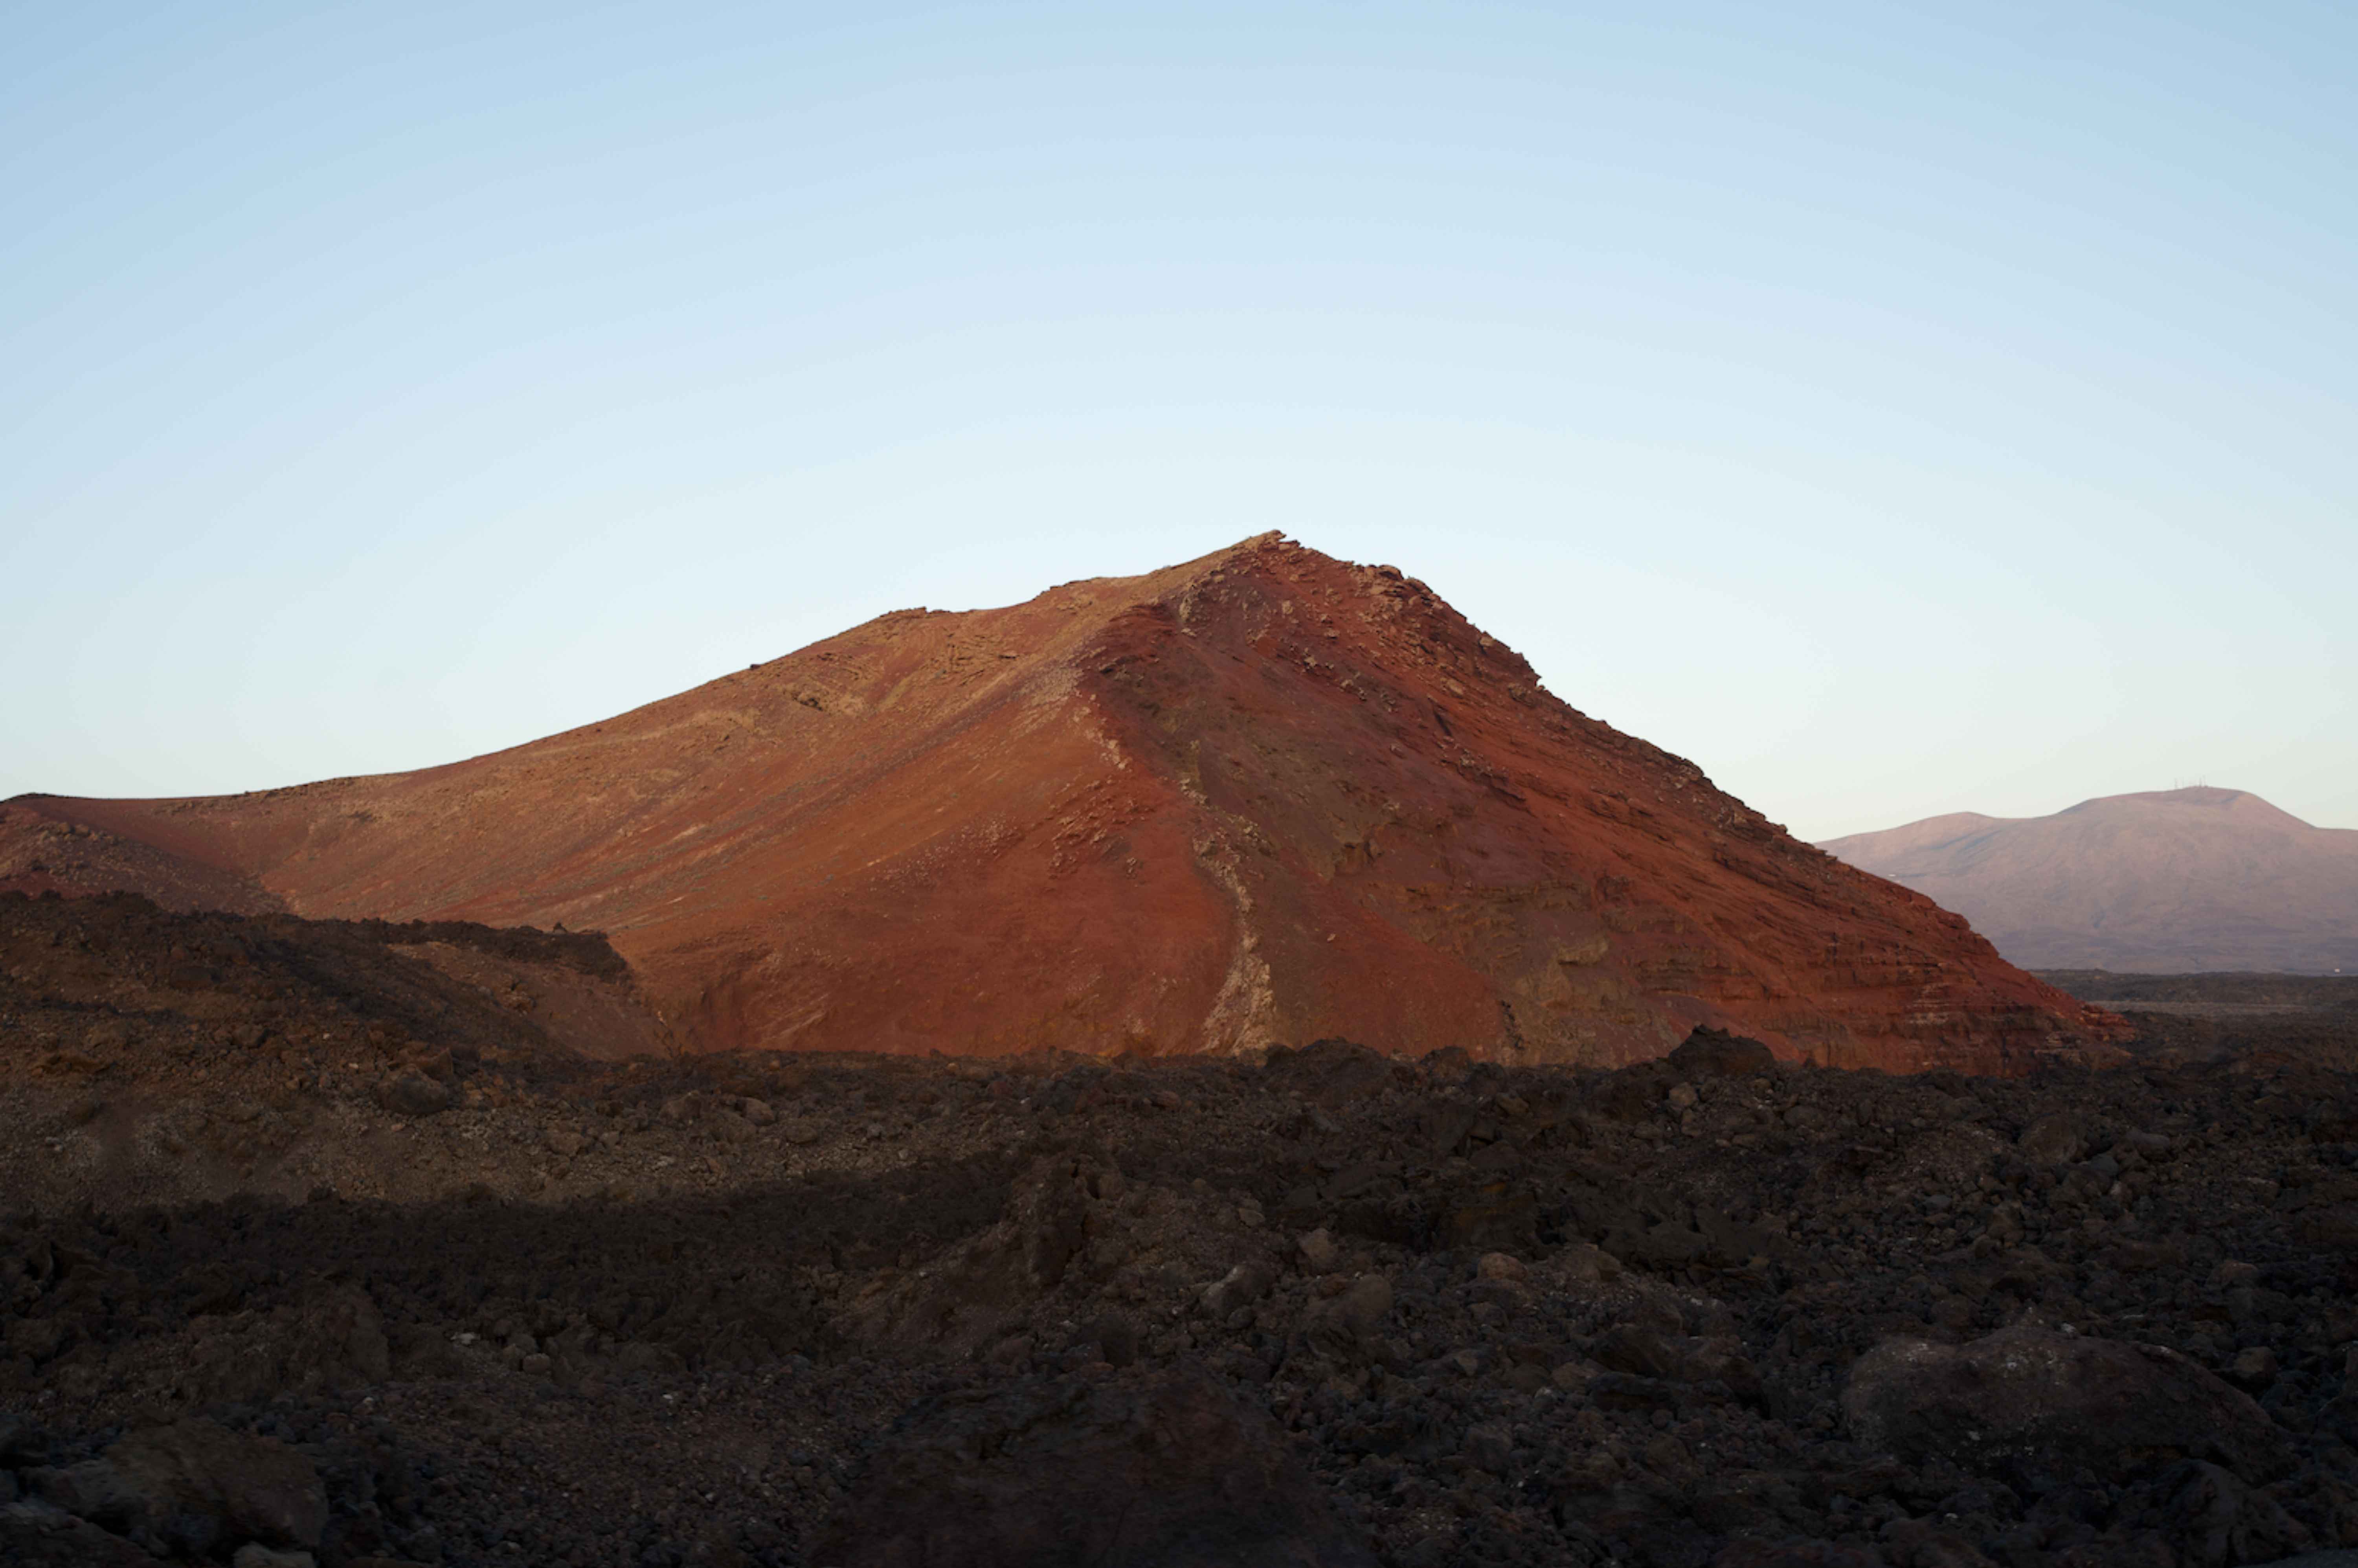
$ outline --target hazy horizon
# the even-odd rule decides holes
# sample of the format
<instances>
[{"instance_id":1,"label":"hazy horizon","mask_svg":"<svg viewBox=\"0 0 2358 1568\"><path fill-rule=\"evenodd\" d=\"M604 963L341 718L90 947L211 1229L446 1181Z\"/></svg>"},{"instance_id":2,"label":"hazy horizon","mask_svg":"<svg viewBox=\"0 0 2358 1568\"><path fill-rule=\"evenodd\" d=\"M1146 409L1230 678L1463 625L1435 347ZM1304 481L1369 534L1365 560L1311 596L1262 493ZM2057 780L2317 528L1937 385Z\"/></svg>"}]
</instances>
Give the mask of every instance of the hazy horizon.
<instances>
[{"instance_id":1,"label":"hazy horizon","mask_svg":"<svg viewBox=\"0 0 2358 1568\"><path fill-rule=\"evenodd\" d=\"M1673 752L1802 838L1823 839L1959 810L2018 817L2202 776L2325 827L2358 826L2358 192L2344 85L2358 16L2331 7L1666 7L1627 16L1503 6L874 7L848 21L731 7L423 6L384 15L264 5L24 15L0 72L0 647L14 675L0 730L0 794L207 795L448 762L604 718L903 607L1004 604L1072 578L1137 574L1274 527L1331 555L1400 565L1525 655L1574 707Z\"/></svg>"}]
</instances>

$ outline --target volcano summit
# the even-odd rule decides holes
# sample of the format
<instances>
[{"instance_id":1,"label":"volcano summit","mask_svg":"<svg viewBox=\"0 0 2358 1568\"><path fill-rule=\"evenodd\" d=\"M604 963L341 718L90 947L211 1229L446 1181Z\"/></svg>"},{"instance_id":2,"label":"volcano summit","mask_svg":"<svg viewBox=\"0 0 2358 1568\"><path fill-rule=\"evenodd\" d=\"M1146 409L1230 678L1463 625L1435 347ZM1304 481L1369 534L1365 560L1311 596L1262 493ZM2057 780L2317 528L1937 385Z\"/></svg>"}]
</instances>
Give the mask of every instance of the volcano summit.
<instances>
[{"instance_id":1,"label":"volcano summit","mask_svg":"<svg viewBox=\"0 0 2358 1568\"><path fill-rule=\"evenodd\" d=\"M1660 1055L1700 1024L1731 1028L1825 1064L2018 1072L2043 1055L2104 1053L2124 1026L2010 967L1957 915L1791 838L1679 759L1585 717L1541 690L1528 664L1394 568L1346 565L1271 534L1151 575L1065 584L1019 606L962 613L905 611L605 722L443 767L220 798L129 801L19 796L0 820L0 887L133 888L168 904L602 928L672 1027L700 1047L969 1054L1229 1052L1340 1034L1396 1053L1458 1046L1492 1060L1615 1065Z\"/></svg>"}]
</instances>

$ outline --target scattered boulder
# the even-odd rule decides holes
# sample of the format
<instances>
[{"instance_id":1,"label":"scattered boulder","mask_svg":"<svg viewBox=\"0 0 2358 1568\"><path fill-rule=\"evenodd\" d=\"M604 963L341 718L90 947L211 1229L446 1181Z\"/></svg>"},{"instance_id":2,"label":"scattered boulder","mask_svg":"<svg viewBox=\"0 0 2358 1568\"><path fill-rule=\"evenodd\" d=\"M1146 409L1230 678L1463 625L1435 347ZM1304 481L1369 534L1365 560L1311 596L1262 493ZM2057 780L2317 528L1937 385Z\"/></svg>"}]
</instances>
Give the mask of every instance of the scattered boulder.
<instances>
[{"instance_id":1,"label":"scattered boulder","mask_svg":"<svg viewBox=\"0 0 2358 1568\"><path fill-rule=\"evenodd\" d=\"M1312 1299L1299 1320L1302 1343L1308 1352L1308 1364L1349 1365L1386 1354L1380 1334L1389 1322L1394 1301L1392 1287L1383 1276L1371 1274L1360 1276L1335 1296Z\"/></svg>"},{"instance_id":2,"label":"scattered boulder","mask_svg":"<svg viewBox=\"0 0 2358 1568\"><path fill-rule=\"evenodd\" d=\"M2277 1357L2271 1347L2261 1346L2248 1347L2239 1352L2232 1362L2229 1375L2235 1384L2255 1393L2264 1390L2275 1383L2280 1369Z\"/></svg>"},{"instance_id":3,"label":"scattered boulder","mask_svg":"<svg viewBox=\"0 0 2358 1568\"><path fill-rule=\"evenodd\" d=\"M1271 1086L1300 1096L1312 1104L1332 1109L1380 1090L1394 1081L1395 1066L1390 1059L1368 1048L1340 1038L1326 1038L1295 1051L1275 1046L1270 1053L1262 1068Z\"/></svg>"},{"instance_id":4,"label":"scattered boulder","mask_svg":"<svg viewBox=\"0 0 2358 1568\"><path fill-rule=\"evenodd\" d=\"M1395 1299L1390 1282L1379 1274L1363 1275L1326 1304L1325 1322L1363 1338L1377 1333L1388 1319Z\"/></svg>"},{"instance_id":5,"label":"scattered boulder","mask_svg":"<svg viewBox=\"0 0 2358 1568\"><path fill-rule=\"evenodd\" d=\"M2304 1245L2342 1252L2358 1252L2358 1203L2327 1203L2308 1208L2297 1217L2294 1227L2295 1235Z\"/></svg>"},{"instance_id":6,"label":"scattered boulder","mask_svg":"<svg viewBox=\"0 0 2358 1568\"><path fill-rule=\"evenodd\" d=\"M1512 1437L1507 1425L1493 1422L1479 1424L1467 1428L1461 1441L1460 1449L1467 1463L1481 1470L1501 1476L1510 1467L1513 1450Z\"/></svg>"},{"instance_id":7,"label":"scattered boulder","mask_svg":"<svg viewBox=\"0 0 2358 1568\"><path fill-rule=\"evenodd\" d=\"M1120 1563L1131 1568L1374 1568L1374 1554L1336 1515L1328 1494L1312 1482L1275 1424L1202 1373L1176 1371L1157 1377L1027 1379L995 1390L929 1398L909 1411L869 1461L812 1559L847 1568L1079 1568L1083 1563Z\"/></svg>"},{"instance_id":8,"label":"scattered boulder","mask_svg":"<svg viewBox=\"0 0 2358 1568\"><path fill-rule=\"evenodd\" d=\"M1624 1272L1623 1265L1613 1254L1588 1242L1574 1242L1564 1248L1560 1255L1561 1267L1567 1279L1575 1284L1593 1285L1611 1281L1621 1278Z\"/></svg>"},{"instance_id":9,"label":"scattered boulder","mask_svg":"<svg viewBox=\"0 0 2358 1568\"><path fill-rule=\"evenodd\" d=\"M248 1312L223 1318L201 1318L190 1352L186 1391L204 1400L262 1399L287 1390L309 1391L380 1382L390 1374L390 1346L378 1309L365 1292L346 1284L319 1291L303 1302L265 1314Z\"/></svg>"},{"instance_id":10,"label":"scattered boulder","mask_svg":"<svg viewBox=\"0 0 2358 1568\"><path fill-rule=\"evenodd\" d=\"M1109 1312L1099 1316L1084 1330L1083 1342L1094 1346L1100 1358L1110 1366L1118 1368L1129 1366L1137 1358L1141 1338L1135 1323L1124 1314Z\"/></svg>"},{"instance_id":11,"label":"scattered boulder","mask_svg":"<svg viewBox=\"0 0 2358 1568\"><path fill-rule=\"evenodd\" d=\"M270 1438L233 1433L209 1421L191 1420L132 1434L109 1451L108 1458L126 1475L185 1513L206 1514L219 1520L224 1533L276 1546L316 1548L328 1519L327 1495L310 1460L296 1450Z\"/></svg>"},{"instance_id":12,"label":"scattered boulder","mask_svg":"<svg viewBox=\"0 0 2358 1568\"><path fill-rule=\"evenodd\" d=\"M1680 1077L1691 1079L1699 1076L1742 1076L1771 1071L1776 1064L1772 1051L1761 1042L1709 1027L1697 1027L1668 1055L1667 1064Z\"/></svg>"},{"instance_id":13,"label":"scattered boulder","mask_svg":"<svg viewBox=\"0 0 2358 1568\"><path fill-rule=\"evenodd\" d=\"M1889 1520L1878 1533L1886 1559L1905 1568L1987 1568L1990 1560L1963 1533L1940 1529L1927 1519L1901 1518Z\"/></svg>"},{"instance_id":14,"label":"scattered boulder","mask_svg":"<svg viewBox=\"0 0 2358 1568\"><path fill-rule=\"evenodd\" d=\"M1025 1307L1056 1286L1086 1243L1091 1183L1104 1174L1094 1162L1064 1154L1037 1159L1014 1186L1002 1220L951 1249L935 1268L913 1276L887 1275L852 1302L842 1322L853 1338L879 1345L934 1345L957 1354L969 1354L1006 1335Z\"/></svg>"},{"instance_id":15,"label":"scattered boulder","mask_svg":"<svg viewBox=\"0 0 2358 1568\"><path fill-rule=\"evenodd\" d=\"M258 1542L266 1547L317 1547L330 1515L326 1491L309 1458L275 1440L235 1433L208 1421L193 1420L135 1433L113 1445L103 1457L63 1467L34 1469L27 1476L31 1491L59 1521L70 1518L106 1532L104 1540L81 1530L64 1530L67 1541L88 1555L60 1557L54 1549L10 1555L8 1561L144 1562L152 1554L208 1558L233 1544Z\"/></svg>"},{"instance_id":16,"label":"scattered boulder","mask_svg":"<svg viewBox=\"0 0 2358 1568\"><path fill-rule=\"evenodd\" d=\"M1591 1352L1598 1363L1609 1369L1658 1379L1672 1379L1681 1376L1683 1362L1677 1349L1662 1336L1637 1324L1620 1324L1599 1336Z\"/></svg>"},{"instance_id":17,"label":"scattered boulder","mask_svg":"<svg viewBox=\"0 0 2358 1568\"><path fill-rule=\"evenodd\" d=\"M2024 1128L2017 1140L2017 1148L2023 1158L2039 1165L2061 1166L2078 1162L2087 1147L2086 1134L2075 1118L2053 1116L2041 1119Z\"/></svg>"},{"instance_id":18,"label":"scattered boulder","mask_svg":"<svg viewBox=\"0 0 2358 1568\"><path fill-rule=\"evenodd\" d=\"M458 1077L456 1054L447 1047L437 1051L418 1050L413 1053L406 1065L445 1085L454 1085Z\"/></svg>"},{"instance_id":19,"label":"scattered boulder","mask_svg":"<svg viewBox=\"0 0 2358 1568\"><path fill-rule=\"evenodd\" d=\"M0 1466L14 1466L38 1464L49 1451L47 1434L19 1413L0 1409Z\"/></svg>"},{"instance_id":20,"label":"scattered boulder","mask_svg":"<svg viewBox=\"0 0 2358 1568\"><path fill-rule=\"evenodd\" d=\"M678 1354L666 1346L632 1340L614 1347L611 1369L617 1378L627 1378L651 1374L676 1373L684 1368L684 1362Z\"/></svg>"},{"instance_id":21,"label":"scattered boulder","mask_svg":"<svg viewBox=\"0 0 2358 1568\"><path fill-rule=\"evenodd\" d=\"M413 1067L391 1076L381 1082L375 1095L381 1107L399 1116L422 1117L438 1114L451 1108L455 1094L448 1085Z\"/></svg>"},{"instance_id":22,"label":"scattered boulder","mask_svg":"<svg viewBox=\"0 0 2358 1568\"><path fill-rule=\"evenodd\" d=\"M1859 1359L1853 1368L1842 1404L1856 1439L1914 1462L1936 1456L1982 1468L2001 1467L2039 1474L2071 1473L2083 1465L2115 1479L2181 1458L2214 1462L2248 1482L2270 1481L2288 1468L2291 1456L2280 1431L2251 1399L2182 1356L2160 1347L2017 1325L1957 1346L1909 1339L1887 1341Z\"/></svg>"},{"instance_id":23,"label":"scattered boulder","mask_svg":"<svg viewBox=\"0 0 2358 1568\"><path fill-rule=\"evenodd\" d=\"M249 1542L238 1549L232 1560L232 1568L316 1568L316 1558L308 1552L277 1550L256 1542Z\"/></svg>"},{"instance_id":24,"label":"scattered boulder","mask_svg":"<svg viewBox=\"0 0 2358 1568\"><path fill-rule=\"evenodd\" d=\"M14 1568L154 1568L156 1557L118 1535L45 1504L19 1503L0 1507L0 1560Z\"/></svg>"},{"instance_id":25,"label":"scattered boulder","mask_svg":"<svg viewBox=\"0 0 2358 1568\"><path fill-rule=\"evenodd\" d=\"M2185 1559L2194 1568L2228 1568L2229 1564L2270 1563L2283 1558L2305 1535L2272 1498L2216 1465L2198 1463L2185 1466L2185 1476L2171 1504L2186 1542ZM2346 1560L2348 1553L2331 1554Z\"/></svg>"},{"instance_id":26,"label":"scattered boulder","mask_svg":"<svg viewBox=\"0 0 2358 1568\"><path fill-rule=\"evenodd\" d=\"M1441 1227L1443 1240L1452 1249L1485 1252L1495 1250L1536 1250L1539 1211L1535 1197L1527 1191L1518 1191L1494 1198L1457 1206L1447 1211Z\"/></svg>"},{"instance_id":27,"label":"scattered boulder","mask_svg":"<svg viewBox=\"0 0 2358 1568\"><path fill-rule=\"evenodd\" d=\"M39 1466L26 1470L22 1485L30 1496L62 1512L119 1532L146 1531L156 1501L106 1459L94 1459L61 1467Z\"/></svg>"},{"instance_id":28,"label":"scattered boulder","mask_svg":"<svg viewBox=\"0 0 2358 1568\"><path fill-rule=\"evenodd\" d=\"M1820 1539L1795 1538L1771 1542L1739 1536L1732 1540L1712 1559L1711 1568L1886 1568L1886 1560L1871 1547L1851 1546Z\"/></svg>"},{"instance_id":29,"label":"scattered boulder","mask_svg":"<svg viewBox=\"0 0 2358 1568\"><path fill-rule=\"evenodd\" d=\"M1207 1314L1217 1319L1224 1319L1236 1311L1259 1300L1269 1290L1273 1279L1273 1271L1259 1260L1248 1260L1235 1266L1219 1281L1206 1287L1199 1297L1201 1304Z\"/></svg>"}]
</instances>

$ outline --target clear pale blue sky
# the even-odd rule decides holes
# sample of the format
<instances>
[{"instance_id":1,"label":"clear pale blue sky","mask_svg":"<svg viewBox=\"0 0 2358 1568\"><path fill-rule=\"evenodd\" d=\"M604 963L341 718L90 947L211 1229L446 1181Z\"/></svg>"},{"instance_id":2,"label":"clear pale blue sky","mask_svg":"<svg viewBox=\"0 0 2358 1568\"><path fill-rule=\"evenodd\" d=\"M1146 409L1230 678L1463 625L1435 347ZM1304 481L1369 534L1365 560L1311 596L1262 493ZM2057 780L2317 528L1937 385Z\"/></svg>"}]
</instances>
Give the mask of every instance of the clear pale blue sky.
<instances>
[{"instance_id":1,"label":"clear pale blue sky","mask_svg":"<svg viewBox=\"0 0 2358 1568\"><path fill-rule=\"evenodd\" d=\"M1255 5L0 7L0 792L211 793L450 761L622 710L897 607L999 604L1067 578L1144 570L1274 526L1336 555L1400 564L1527 654L1567 701L1693 759L1768 814L1814 838L1962 808L2017 815L2196 778L2253 789L2321 825L2358 824L2358 7L2319 5Z\"/></svg>"}]
</instances>

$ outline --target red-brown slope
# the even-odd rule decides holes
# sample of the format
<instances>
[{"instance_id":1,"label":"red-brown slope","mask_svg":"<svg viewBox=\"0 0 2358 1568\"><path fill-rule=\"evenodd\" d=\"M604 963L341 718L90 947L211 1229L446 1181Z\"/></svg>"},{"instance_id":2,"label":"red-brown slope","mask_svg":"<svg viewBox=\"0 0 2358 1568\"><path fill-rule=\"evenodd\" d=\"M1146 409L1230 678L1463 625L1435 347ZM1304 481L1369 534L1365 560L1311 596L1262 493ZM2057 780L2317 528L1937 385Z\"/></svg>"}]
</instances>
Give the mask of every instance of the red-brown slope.
<instances>
[{"instance_id":1,"label":"red-brown slope","mask_svg":"<svg viewBox=\"0 0 2358 1568\"><path fill-rule=\"evenodd\" d=\"M1793 840L1679 762L1541 694L1526 664L1398 571L1345 565L1271 535L1146 577L1069 584L1017 607L953 615L907 611L601 724L445 768L221 799L136 803L21 798L18 806L102 829L254 882L300 914L428 916L604 928L664 1012L706 1045L966 1052L1237 1049L1338 1033L1396 1051L1457 1045L1500 1059L1619 1062L1658 1054L1700 1022L1729 1025L1822 1061L2003 1071L2117 1033L2121 1026L2007 966L1953 914Z\"/></svg>"}]
</instances>

